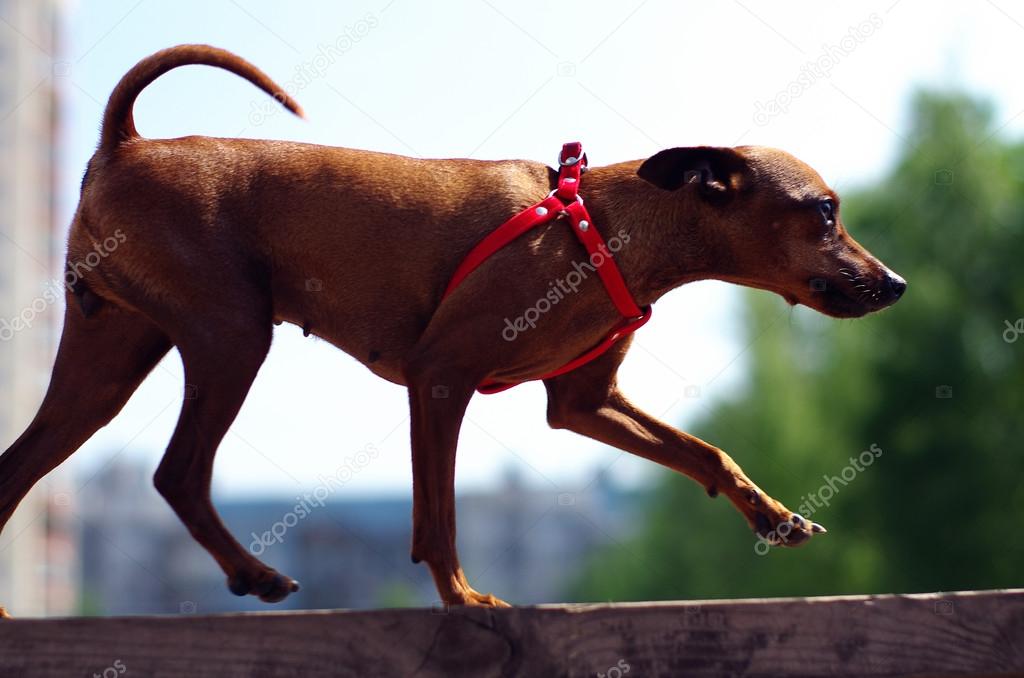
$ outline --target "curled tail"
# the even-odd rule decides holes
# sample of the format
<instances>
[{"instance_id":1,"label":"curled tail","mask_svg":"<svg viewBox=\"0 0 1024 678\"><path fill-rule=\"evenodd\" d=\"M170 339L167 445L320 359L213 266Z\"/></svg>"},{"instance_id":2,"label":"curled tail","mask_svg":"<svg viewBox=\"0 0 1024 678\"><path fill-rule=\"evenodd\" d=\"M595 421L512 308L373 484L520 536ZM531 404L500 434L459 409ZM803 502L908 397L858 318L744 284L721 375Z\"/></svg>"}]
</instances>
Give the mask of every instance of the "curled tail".
<instances>
[{"instance_id":1,"label":"curled tail","mask_svg":"<svg viewBox=\"0 0 1024 678\"><path fill-rule=\"evenodd\" d=\"M286 108L300 117L305 117L301 107L280 87L257 67L228 51L206 45L179 45L158 52L142 60L124 75L111 94L104 114L98 151L110 152L125 141L139 136L134 124L132 111L136 98L144 88L169 70L182 66L195 64L219 67L244 78L275 98Z\"/></svg>"}]
</instances>

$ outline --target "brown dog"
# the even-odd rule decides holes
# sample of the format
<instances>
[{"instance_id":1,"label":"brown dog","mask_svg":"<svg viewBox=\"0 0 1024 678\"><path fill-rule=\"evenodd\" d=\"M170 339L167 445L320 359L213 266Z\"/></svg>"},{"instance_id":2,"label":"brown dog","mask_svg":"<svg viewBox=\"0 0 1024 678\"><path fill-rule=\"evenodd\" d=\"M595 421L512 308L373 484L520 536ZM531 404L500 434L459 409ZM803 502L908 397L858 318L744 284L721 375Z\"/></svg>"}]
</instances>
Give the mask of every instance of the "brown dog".
<instances>
[{"instance_id":1,"label":"brown dog","mask_svg":"<svg viewBox=\"0 0 1024 678\"><path fill-rule=\"evenodd\" d=\"M466 406L481 381L523 381L551 372L597 343L620 318L597 277L591 276L532 328L508 342L504 322L531 307L585 255L581 246L560 220L539 227L496 253L441 303L441 295L462 258L484 235L552 190L557 173L540 163L525 161L428 160L298 143L193 137L169 140L142 140L133 126L132 105L142 89L171 68L191 64L215 65L244 77L301 115L298 105L254 66L221 49L182 45L145 58L118 83L105 110L99 147L89 163L68 243L68 309L50 388L34 421L0 459L0 528L31 487L113 417L172 345L181 352L187 387L180 418L154 483L195 537L220 564L234 593L278 602L298 585L260 562L227 532L210 501L213 457L267 353L275 321L296 323L341 348L384 379L409 387L414 474L413 560L427 562L445 604L504 605L499 599L473 591L461 570L455 548L454 476L457 438ZM648 159L591 169L579 185L597 229L626 241L614 257L636 301L643 306L690 280L717 279L772 291L834 317L854 317L889 306L901 296L906 284L854 241L841 224L838 198L811 168L782 151L759 147L667 149ZM785 534L792 546L821 531L760 490L724 452L640 412L618 391L615 373L631 343L626 338L595 362L547 381L549 422L668 466L729 499L759 535Z\"/></svg>"}]
</instances>

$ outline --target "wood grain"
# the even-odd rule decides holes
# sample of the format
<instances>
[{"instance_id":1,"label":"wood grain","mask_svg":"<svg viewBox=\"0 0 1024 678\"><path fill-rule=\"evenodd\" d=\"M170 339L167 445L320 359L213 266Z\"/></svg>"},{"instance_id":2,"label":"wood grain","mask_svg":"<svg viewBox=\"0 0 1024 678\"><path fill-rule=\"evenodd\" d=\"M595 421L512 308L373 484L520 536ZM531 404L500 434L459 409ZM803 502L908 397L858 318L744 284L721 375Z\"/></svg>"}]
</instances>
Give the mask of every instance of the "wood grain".
<instances>
[{"instance_id":1,"label":"wood grain","mask_svg":"<svg viewBox=\"0 0 1024 678\"><path fill-rule=\"evenodd\" d=\"M545 606L502 610L461 609L431 610L336 611L202 616L0 621L0 677L122 676L215 678L309 676L527 676L541 678L596 676L612 678L660 676L761 676L1024 675L1024 590L959 593L671 603Z\"/></svg>"}]
</instances>

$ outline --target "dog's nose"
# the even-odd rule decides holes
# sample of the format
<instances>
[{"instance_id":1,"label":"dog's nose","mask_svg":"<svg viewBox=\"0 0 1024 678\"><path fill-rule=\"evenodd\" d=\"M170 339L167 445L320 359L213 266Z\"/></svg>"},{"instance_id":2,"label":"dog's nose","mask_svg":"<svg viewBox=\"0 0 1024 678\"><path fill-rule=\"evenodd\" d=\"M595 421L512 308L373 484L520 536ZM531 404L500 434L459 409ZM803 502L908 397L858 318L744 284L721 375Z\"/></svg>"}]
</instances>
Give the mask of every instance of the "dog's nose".
<instances>
[{"instance_id":1,"label":"dog's nose","mask_svg":"<svg viewBox=\"0 0 1024 678\"><path fill-rule=\"evenodd\" d=\"M887 277L887 285L894 302L899 299L905 291L907 286L905 279L894 273L890 272Z\"/></svg>"}]
</instances>

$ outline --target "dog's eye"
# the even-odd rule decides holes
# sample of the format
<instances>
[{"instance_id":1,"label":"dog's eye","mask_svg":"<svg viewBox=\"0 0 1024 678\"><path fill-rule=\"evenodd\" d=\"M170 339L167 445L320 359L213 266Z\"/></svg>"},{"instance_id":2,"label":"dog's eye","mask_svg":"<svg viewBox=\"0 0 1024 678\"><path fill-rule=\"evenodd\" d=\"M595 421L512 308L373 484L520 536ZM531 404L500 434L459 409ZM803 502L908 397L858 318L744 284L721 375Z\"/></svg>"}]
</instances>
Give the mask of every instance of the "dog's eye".
<instances>
[{"instance_id":1,"label":"dog's eye","mask_svg":"<svg viewBox=\"0 0 1024 678\"><path fill-rule=\"evenodd\" d=\"M832 228L835 224L835 207L834 202L830 199L825 199L818 203L818 209L822 216L826 226Z\"/></svg>"}]
</instances>

